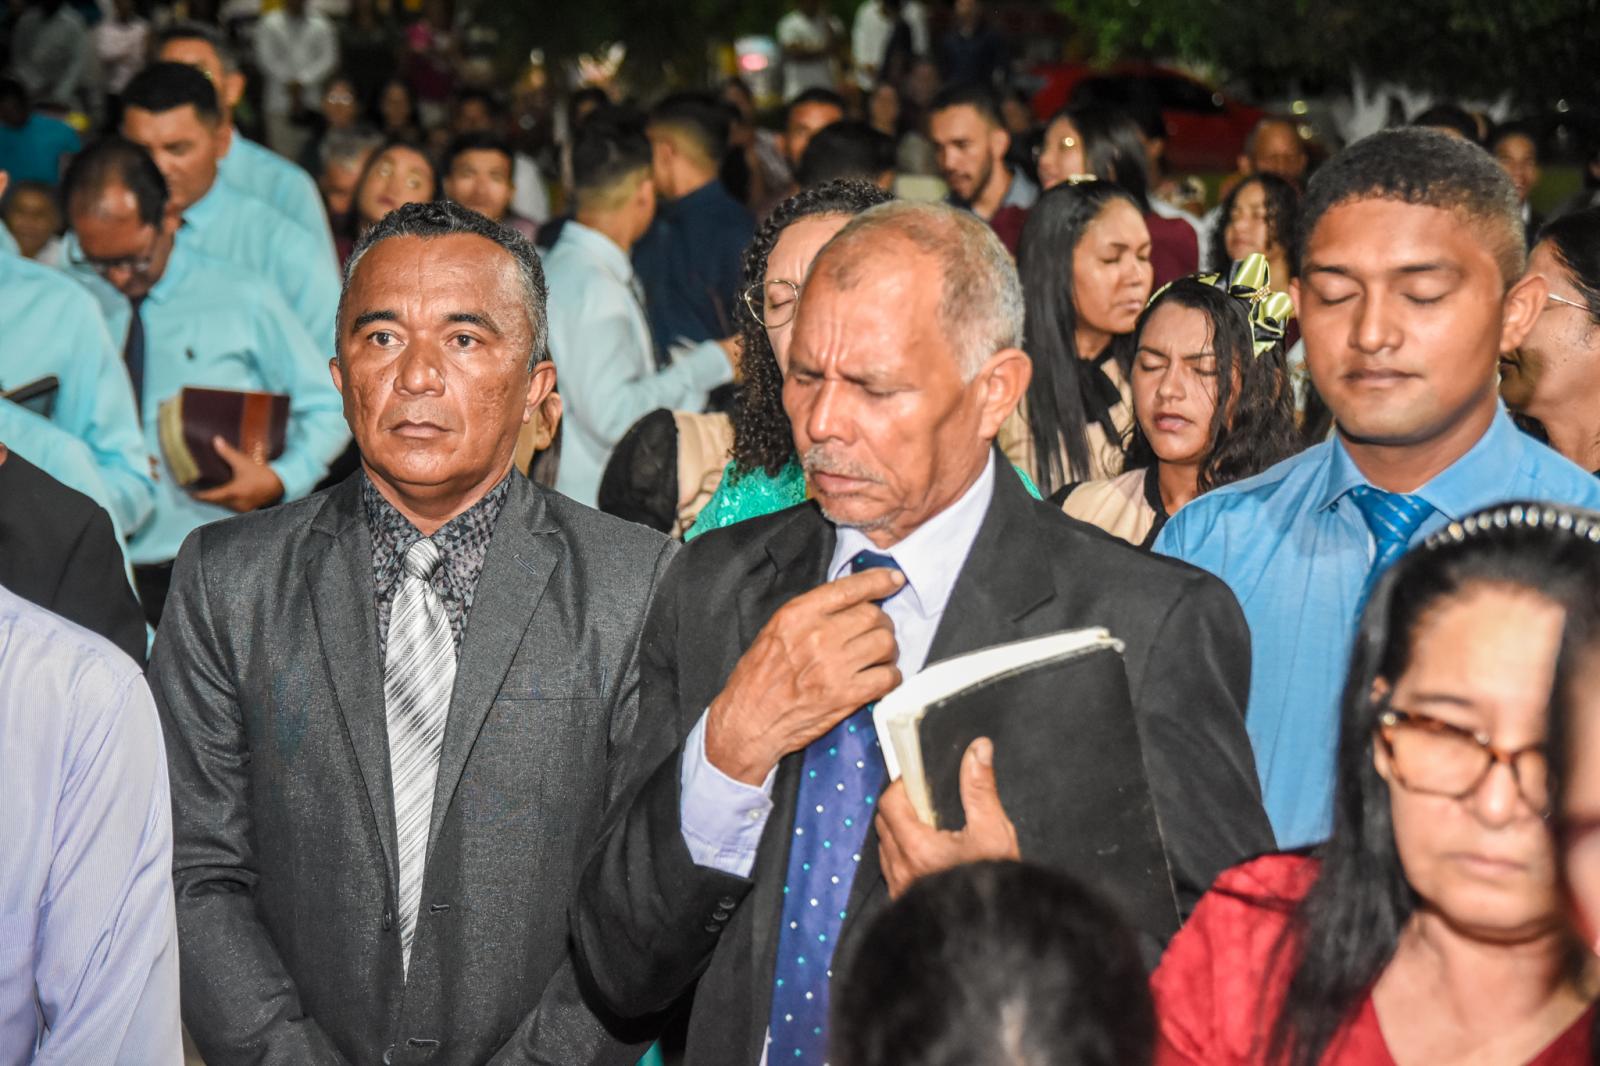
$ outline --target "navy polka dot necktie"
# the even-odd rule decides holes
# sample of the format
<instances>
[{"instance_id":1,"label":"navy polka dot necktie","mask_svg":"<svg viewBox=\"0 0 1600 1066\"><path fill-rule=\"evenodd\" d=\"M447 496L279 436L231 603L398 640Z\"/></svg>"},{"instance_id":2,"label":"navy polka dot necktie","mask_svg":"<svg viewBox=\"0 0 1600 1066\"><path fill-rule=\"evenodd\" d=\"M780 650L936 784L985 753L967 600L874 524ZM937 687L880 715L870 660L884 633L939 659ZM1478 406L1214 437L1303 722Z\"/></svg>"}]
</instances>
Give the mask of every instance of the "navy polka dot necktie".
<instances>
[{"instance_id":1,"label":"navy polka dot necktie","mask_svg":"<svg viewBox=\"0 0 1600 1066\"><path fill-rule=\"evenodd\" d=\"M885 785L886 773L869 706L860 708L805 750L789 849L769 1027L771 1038L767 1061L774 1066L791 1063L824 1064L826 1060L829 990L836 939L847 915L847 903L878 794ZM852 572L884 567L899 569L891 556L865 550L851 559Z\"/></svg>"}]
</instances>

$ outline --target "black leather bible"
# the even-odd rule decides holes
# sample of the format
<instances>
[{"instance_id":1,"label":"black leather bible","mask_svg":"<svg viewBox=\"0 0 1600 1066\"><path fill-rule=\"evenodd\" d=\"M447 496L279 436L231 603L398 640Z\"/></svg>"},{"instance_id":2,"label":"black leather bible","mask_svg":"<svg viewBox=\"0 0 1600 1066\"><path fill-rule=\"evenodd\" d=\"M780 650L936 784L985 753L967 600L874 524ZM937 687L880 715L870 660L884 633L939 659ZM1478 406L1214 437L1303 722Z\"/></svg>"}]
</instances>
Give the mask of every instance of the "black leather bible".
<instances>
[{"instance_id":1,"label":"black leather bible","mask_svg":"<svg viewBox=\"0 0 1600 1066\"><path fill-rule=\"evenodd\" d=\"M1179 923L1178 907L1149 784L1119 644L1103 629L1066 632L987 649L933 664L881 701L873 716L892 776L904 775L911 799L925 822L953 831L966 825L959 784L962 755L978 736L992 739L996 780L1002 804L1015 826L1023 858L1061 869L1096 887L1117 904L1134 927L1152 933L1176 933Z\"/></svg>"}]
</instances>

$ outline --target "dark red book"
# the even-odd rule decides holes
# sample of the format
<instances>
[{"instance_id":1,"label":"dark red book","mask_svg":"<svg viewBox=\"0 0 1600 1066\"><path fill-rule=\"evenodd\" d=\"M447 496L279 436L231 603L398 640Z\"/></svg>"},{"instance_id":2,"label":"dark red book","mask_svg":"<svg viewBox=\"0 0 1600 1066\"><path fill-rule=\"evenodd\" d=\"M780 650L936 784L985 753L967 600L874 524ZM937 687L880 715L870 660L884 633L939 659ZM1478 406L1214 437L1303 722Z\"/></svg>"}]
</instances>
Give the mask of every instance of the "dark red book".
<instances>
[{"instance_id":1,"label":"dark red book","mask_svg":"<svg viewBox=\"0 0 1600 1066\"><path fill-rule=\"evenodd\" d=\"M263 464L280 456L284 452L291 398L284 394L191 387L184 387L178 395L159 404L158 435L163 453L178 485L191 489L209 489L233 480L232 468L213 446L213 439L219 437Z\"/></svg>"}]
</instances>

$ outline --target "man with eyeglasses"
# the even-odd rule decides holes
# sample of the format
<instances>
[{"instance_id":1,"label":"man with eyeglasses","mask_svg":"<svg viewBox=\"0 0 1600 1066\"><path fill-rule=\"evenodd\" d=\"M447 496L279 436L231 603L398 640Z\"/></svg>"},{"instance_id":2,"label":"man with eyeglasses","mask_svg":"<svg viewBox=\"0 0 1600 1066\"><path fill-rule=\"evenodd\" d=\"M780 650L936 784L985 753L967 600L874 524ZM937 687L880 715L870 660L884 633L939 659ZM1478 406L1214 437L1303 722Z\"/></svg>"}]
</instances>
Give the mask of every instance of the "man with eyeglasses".
<instances>
[{"instance_id":1,"label":"man with eyeglasses","mask_svg":"<svg viewBox=\"0 0 1600 1066\"><path fill-rule=\"evenodd\" d=\"M671 365L658 369L642 288L630 261L630 251L655 218L656 197L651 178L652 147L639 124L616 116L599 115L587 121L573 149L575 219L566 225L544 264L549 288L550 348L557 367L565 420L557 489L580 503L595 506L606 461L619 439L641 416L660 408L697 410L704 406L711 390L732 380L737 366L737 343L731 339L708 341L677 351Z\"/></svg>"},{"instance_id":2,"label":"man with eyeglasses","mask_svg":"<svg viewBox=\"0 0 1600 1066\"><path fill-rule=\"evenodd\" d=\"M182 63L156 62L143 69L124 89L123 136L145 148L161 171L181 220L184 240L205 255L241 267L275 289L303 325L324 359L332 356L334 322L339 284L336 265L317 239L272 206L219 180L219 160L228 153L232 129L223 123L216 90L202 73Z\"/></svg>"},{"instance_id":3,"label":"man with eyeglasses","mask_svg":"<svg viewBox=\"0 0 1600 1066\"><path fill-rule=\"evenodd\" d=\"M119 530L133 531L148 518L156 500L150 465L128 383L101 312L92 297L58 271L23 258L15 249L0 248L0 337L0 395L35 385L32 412L85 445L98 473L98 484L75 482L72 486L104 504ZM13 405L4 409L10 420L35 425L38 420ZM9 182L6 173L0 170L0 196Z\"/></svg>"},{"instance_id":4,"label":"man with eyeglasses","mask_svg":"<svg viewBox=\"0 0 1600 1066\"><path fill-rule=\"evenodd\" d=\"M264 146L246 138L234 123L234 114L247 85L236 56L216 27L194 22L177 22L163 28L156 36L155 58L159 61L181 63L198 69L215 87L223 125L229 129L229 144L217 163L219 177L230 186L266 202L318 238L331 260L336 257L330 222L313 178L304 168Z\"/></svg>"},{"instance_id":5,"label":"man with eyeglasses","mask_svg":"<svg viewBox=\"0 0 1600 1066\"><path fill-rule=\"evenodd\" d=\"M186 239L178 240L179 215L157 166L145 150L124 138L109 138L77 156L64 179L64 200L77 239L75 271L104 280L95 286L114 336L126 338L118 382L140 410L145 447L156 460L154 514L134 533L128 550L137 589L151 625L159 623L177 551L192 529L235 512L244 512L309 493L350 438L339 397L325 372L326 358L270 285L232 265L205 255ZM159 406L188 386L283 393L291 398L284 454L269 462L232 447L219 437L212 444L233 470L230 481L210 489L190 492L179 485L159 443Z\"/></svg>"}]
</instances>

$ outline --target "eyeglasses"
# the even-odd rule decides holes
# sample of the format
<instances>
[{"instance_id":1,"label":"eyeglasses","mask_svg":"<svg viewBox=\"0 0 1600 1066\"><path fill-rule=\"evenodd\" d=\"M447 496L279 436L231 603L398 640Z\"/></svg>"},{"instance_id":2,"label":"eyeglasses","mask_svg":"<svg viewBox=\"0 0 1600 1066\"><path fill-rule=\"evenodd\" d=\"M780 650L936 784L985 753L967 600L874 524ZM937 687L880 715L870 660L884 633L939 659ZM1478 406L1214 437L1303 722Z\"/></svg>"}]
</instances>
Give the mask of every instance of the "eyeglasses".
<instances>
[{"instance_id":1,"label":"eyeglasses","mask_svg":"<svg viewBox=\"0 0 1600 1066\"><path fill-rule=\"evenodd\" d=\"M1380 713L1376 729L1400 785L1413 792L1462 799L1477 790L1495 765L1502 762L1509 768L1520 793L1534 811L1546 815L1550 803L1548 770L1543 743L1511 751L1494 746L1485 735L1420 713L1387 708Z\"/></svg>"},{"instance_id":2,"label":"eyeglasses","mask_svg":"<svg viewBox=\"0 0 1600 1066\"><path fill-rule=\"evenodd\" d=\"M1576 308L1583 311L1587 314L1593 315L1593 311L1588 304L1582 303L1553 293L1547 294L1547 301L1570 307Z\"/></svg>"},{"instance_id":3,"label":"eyeglasses","mask_svg":"<svg viewBox=\"0 0 1600 1066\"><path fill-rule=\"evenodd\" d=\"M763 283L753 284L746 288L742 294L743 301L753 317L765 328L774 329L787 324L794 318L802 289L793 282L782 279L775 279Z\"/></svg>"},{"instance_id":4,"label":"eyeglasses","mask_svg":"<svg viewBox=\"0 0 1600 1066\"><path fill-rule=\"evenodd\" d=\"M1080 142L1075 136L1064 136L1053 142L1042 143L1033 149L1033 157L1036 162L1048 147L1054 147L1062 151L1069 151L1079 146Z\"/></svg>"},{"instance_id":5,"label":"eyeglasses","mask_svg":"<svg viewBox=\"0 0 1600 1066\"><path fill-rule=\"evenodd\" d=\"M160 236L159 229L152 227L153 231L146 251L141 254L109 258L98 258L85 255L80 247L74 247L68 259L76 267L91 269L102 277L107 277L115 271L124 270L134 275L141 275L147 272L152 265L156 254L156 246Z\"/></svg>"}]
</instances>

